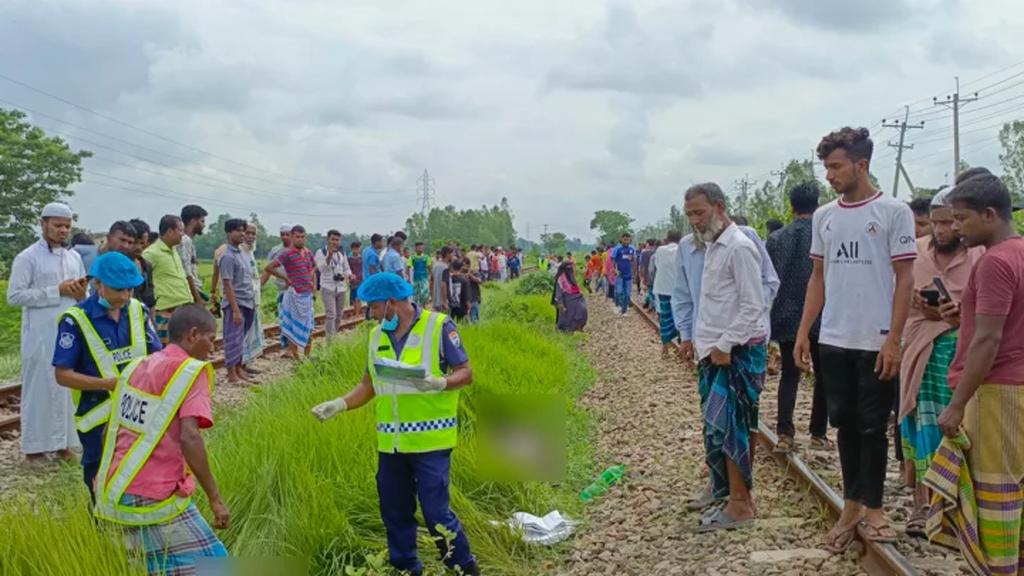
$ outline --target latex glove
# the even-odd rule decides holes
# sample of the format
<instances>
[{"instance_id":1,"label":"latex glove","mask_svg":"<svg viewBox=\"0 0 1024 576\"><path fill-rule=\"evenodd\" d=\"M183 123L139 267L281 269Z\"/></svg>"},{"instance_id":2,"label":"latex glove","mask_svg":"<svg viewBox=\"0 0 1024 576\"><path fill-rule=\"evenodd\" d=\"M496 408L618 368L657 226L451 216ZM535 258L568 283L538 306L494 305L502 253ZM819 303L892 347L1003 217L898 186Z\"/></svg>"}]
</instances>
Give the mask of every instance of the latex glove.
<instances>
[{"instance_id":1,"label":"latex glove","mask_svg":"<svg viewBox=\"0 0 1024 576\"><path fill-rule=\"evenodd\" d=\"M423 379L414 381L413 383L417 389L423 392L442 391L446 389L447 385L447 379L444 377L437 377L429 375Z\"/></svg>"},{"instance_id":2,"label":"latex glove","mask_svg":"<svg viewBox=\"0 0 1024 576\"><path fill-rule=\"evenodd\" d=\"M312 410L313 415L321 422L325 421L347 410L348 408L347 404L341 396L337 398L320 404L314 407Z\"/></svg>"}]
</instances>

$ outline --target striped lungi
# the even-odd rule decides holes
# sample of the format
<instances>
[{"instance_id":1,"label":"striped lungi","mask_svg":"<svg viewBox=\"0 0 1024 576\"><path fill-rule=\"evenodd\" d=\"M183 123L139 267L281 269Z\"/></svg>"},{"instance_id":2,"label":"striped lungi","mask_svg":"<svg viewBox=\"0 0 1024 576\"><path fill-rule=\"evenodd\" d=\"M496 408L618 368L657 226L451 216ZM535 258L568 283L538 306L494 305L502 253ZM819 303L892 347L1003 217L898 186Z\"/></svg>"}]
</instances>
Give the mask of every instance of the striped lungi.
<instances>
[{"instance_id":1,"label":"striped lungi","mask_svg":"<svg viewBox=\"0 0 1024 576\"><path fill-rule=\"evenodd\" d=\"M262 326L260 319L259 310L257 309L254 314L253 321L245 336L243 347L243 363L247 364L258 358L262 355L264 346L265 345Z\"/></svg>"},{"instance_id":2,"label":"striped lungi","mask_svg":"<svg viewBox=\"0 0 1024 576\"><path fill-rule=\"evenodd\" d=\"M165 310L156 310L154 314L154 327L158 337L162 344L166 345L169 340L169 323L170 319L177 307L173 307Z\"/></svg>"},{"instance_id":3,"label":"striped lungi","mask_svg":"<svg viewBox=\"0 0 1024 576\"><path fill-rule=\"evenodd\" d=\"M180 515L170 521L162 524L125 528L127 546L130 552L145 554L147 568L149 575L174 576L187 576L196 574L196 563L205 558L223 558L228 556L228 551L192 502ZM129 494L124 494L120 503L131 506L146 506L158 504L157 500Z\"/></svg>"},{"instance_id":4,"label":"striped lungi","mask_svg":"<svg viewBox=\"0 0 1024 576\"><path fill-rule=\"evenodd\" d=\"M284 294L281 305L281 335L299 348L305 348L310 340L314 326L314 300L313 293L299 293L290 287Z\"/></svg>"},{"instance_id":5,"label":"striped lungi","mask_svg":"<svg viewBox=\"0 0 1024 576\"><path fill-rule=\"evenodd\" d=\"M704 423L704 441L707 465L710 471L714 496L720 499L729 495L729 487L726 460L732 460L740 471L748 488L752 488L752 463L750 455L750 436L757 426L759 395L763 389L767 357L766 347L764 343L733 346L730 366L715 366L708 357L701 360L699 366L699 391Z\"/></svg>"},{"instance_id":6,"label":"striped lungi","mask_svg":"<svg viewBox=\"0 0 1024 576\"><path fill-rule=\"evenodd\" d=\"M658 294L659 333L662 344L668 344L676 340L679 334L675 324L672 309L670 295Z\"/></svg>"},{"instance_id":7,"label":"striped lungi","mask_svg":"<svg viewBox=\"0 0 1024 576\"><path fill-rule=\"evenodd\" d=\"M915 409L904 418L900 425L904 458L914 463L918 479L924 477L930 465L932 457L943 437L937 421L940 414L950 402L952 392L948 384L948 370L955 354L957 339L956 333L945 333L933 341L933 349L925 368L918 393Z\"/></svg>"}]
</instances>

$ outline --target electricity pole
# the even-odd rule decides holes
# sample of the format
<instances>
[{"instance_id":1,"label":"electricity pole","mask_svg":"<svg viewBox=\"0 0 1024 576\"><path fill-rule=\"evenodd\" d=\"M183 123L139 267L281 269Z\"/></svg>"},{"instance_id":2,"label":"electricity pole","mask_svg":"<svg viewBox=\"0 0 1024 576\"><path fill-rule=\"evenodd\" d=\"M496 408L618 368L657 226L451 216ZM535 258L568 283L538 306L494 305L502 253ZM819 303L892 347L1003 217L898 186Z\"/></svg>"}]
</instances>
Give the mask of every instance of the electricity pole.
<instances>
[{"instance_id":1,"label":"electricity pole","mask_svg":"<svg viewBox=\"0 0 1024 576\"><path fill-rule=\"evenodd\" d=\"M956 85L956 91L951 95L947 95L945 101L941 101L937 98L933 98L934 105L941 105L945 106L953 111L954 149L954 164L953 179L955 180L960 171L959 121L959 117L960 107L964 104L976 101L978 98L976 91L973 96L966 98L960 97L959 77L955 77Z\"/></svg>"},{"instance_id":2,"label":"electricity pole","mask_svg":"<svg viewBox=\"0 0 1024 576\"><path fill-rule=\"evenodd\" d=\"M426 168L423 173L417 180L417 187L418 201L421 207L421 212L425 217L428 216L433 202L435 198L436 186L436 182L434 178L430 176Z\"/></svg>"},{"instance_id":3,"label":"electricity pole","mask_svg":"<svg viewBox=\"0 0 1024 576\"><path fill-rule=\"evenodd\" d=\"M906 175L906 171L902 164L902 157L904 149L913 149L913 145L904 145L905 137L907 129L920 129L924 127L924 122L912 125L908 124L909 112L909 106L905 106L905 115L903 121L897 120L890 124L883 119L882 128L898 128L900 132L899 142L896 144L890 141L888 145L897 149L896 164L894 176L893 193L894 198L898 196L898 190L899 178L901 174ZM913 195L914 190L908 176L906 180L911 189L911 195Z\"/></svg>"},{"instance_id":4,"label":"electricity pole","mask_svg":"<svg viewBox=\"0 0 1024 576\"><path fill-rule=\"evenodd\" d=\"M749 175L745 174L743 178L736 180L734 185L740 188L740 194L735 205L735 210L730 214L747 216L742 212L746 212L749 208L749 201L748 190L751 183L749 179Z\"/></svg>"}]
</instances>

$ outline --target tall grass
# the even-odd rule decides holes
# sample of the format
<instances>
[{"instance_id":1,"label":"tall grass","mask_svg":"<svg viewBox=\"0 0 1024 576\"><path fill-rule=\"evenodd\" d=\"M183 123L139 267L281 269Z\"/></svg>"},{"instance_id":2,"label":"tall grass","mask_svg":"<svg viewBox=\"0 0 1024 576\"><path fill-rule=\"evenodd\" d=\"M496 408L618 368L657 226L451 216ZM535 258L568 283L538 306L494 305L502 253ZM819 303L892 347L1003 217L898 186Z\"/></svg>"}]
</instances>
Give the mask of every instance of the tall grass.
<instances>
[{"instance_id":1,"label":"tall grass","mask_svg":"<svg viewBox=\"0 0 1024 576\"><path fill-rule=\"evenodd\" d=\"M525 576L543 572L540 565L558 561L560 548L528 547L504 527L492 525L518 510L541 514L556 508L571 514L581 512L576 493L592 475L589 415L576 408L574 400L592 381L592 373L576 352L576 341L552 330L553 315L545 297L514 297L507 286L487 291L492 316L482 324L459 328L474 371L474 383L463 392L460 407L460 444L453 454L451 495L453 508L461 518L480 564L488 574ZM243 408L220 419L207 441L216 477L232 513L232 527L220 534L233 555L245 557L283 557L308 559L312 574L341 574L347 566L361 566L386 547L375 482L376 446L373 406L341 415L326 423L318 423L309 412L311 406L344 393L360 380L366 361L366 330L360 330L320 351L312 361L300 365L293 377L255 393ZM564 397L567 417L566 475L561 483L496 481L481 471L477 444L473 442L478 426L477 401L487 394L526 394ZM118 544L94 545L109 538L95 530L82 501L64 497L45 509L0 503L0 574L7 574L6 566L35 568L10 574L47 573L129 574ZM420 550L430 573L443 573L426 530L421 530ZM499 310L514 310L517 317L509 320ZM87 533L76 540L69 535Z\"/></svg>"}]
</instances>

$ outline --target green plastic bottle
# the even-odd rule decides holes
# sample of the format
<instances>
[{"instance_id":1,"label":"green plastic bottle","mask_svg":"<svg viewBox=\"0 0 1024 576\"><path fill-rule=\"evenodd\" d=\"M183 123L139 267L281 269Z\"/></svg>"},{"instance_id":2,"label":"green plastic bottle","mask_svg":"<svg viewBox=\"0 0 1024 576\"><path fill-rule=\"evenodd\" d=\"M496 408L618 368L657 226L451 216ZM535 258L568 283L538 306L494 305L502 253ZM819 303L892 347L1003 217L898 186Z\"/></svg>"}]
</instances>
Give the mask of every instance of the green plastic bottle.
<instances>
[{"instance_id":1,"label":"green plastic bottle","mask_svg":"<svg viewBox=\"0 0 1024 576\"><path fill-rule=\"evenodd\" d=\"M622 479L626 470L625 465L620 464L608 468L586 488L580 494L580 499L584 502L589 502L605 494L611 487Z\"/></svg>"}]
</instances>

